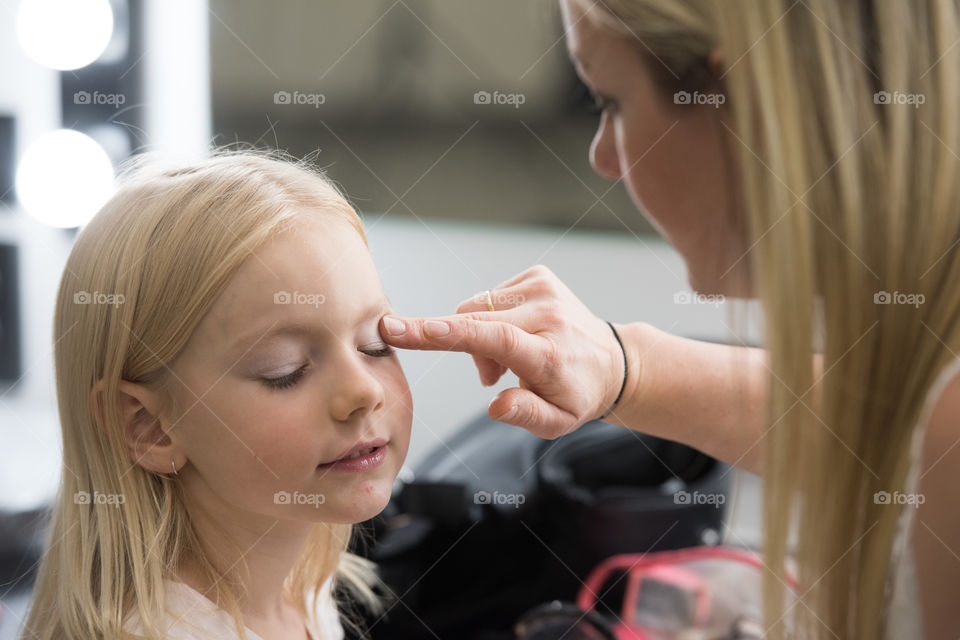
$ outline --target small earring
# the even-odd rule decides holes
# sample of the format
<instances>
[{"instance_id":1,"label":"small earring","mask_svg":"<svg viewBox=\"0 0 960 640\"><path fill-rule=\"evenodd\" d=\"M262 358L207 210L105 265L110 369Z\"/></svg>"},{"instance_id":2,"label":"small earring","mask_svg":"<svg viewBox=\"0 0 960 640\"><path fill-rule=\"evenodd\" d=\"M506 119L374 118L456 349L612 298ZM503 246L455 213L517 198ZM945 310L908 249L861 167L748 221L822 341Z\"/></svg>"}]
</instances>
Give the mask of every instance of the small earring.
<instances>
[{"instance_id":1,"label":"small earring","mask_svg":"<svg viewBox=\"0 0 960 640\"><path fill-rule=\"evenodd\" d=\"M171 465L173 472L174 475L177 476L179 475L173 459L171 459Z\"/></svg>"}]
</instances>

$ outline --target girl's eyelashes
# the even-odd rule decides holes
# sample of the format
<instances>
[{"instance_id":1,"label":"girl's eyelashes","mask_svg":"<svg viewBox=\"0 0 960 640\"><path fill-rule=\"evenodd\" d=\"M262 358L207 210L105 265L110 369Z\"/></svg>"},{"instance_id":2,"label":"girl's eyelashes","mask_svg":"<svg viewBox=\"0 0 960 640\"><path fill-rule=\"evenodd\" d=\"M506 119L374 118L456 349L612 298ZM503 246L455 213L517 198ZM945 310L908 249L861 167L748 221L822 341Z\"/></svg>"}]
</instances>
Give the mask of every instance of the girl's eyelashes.
<instances>
[{"instance_id":1,"label":"girl's eyelashes","mask_svg":"<svg viewBox=\"0 0 960 640\"><path fill-rule=\"evenodd\" d=\"M280 377L272 378L261 378L264 384L271 389L287 389L296 385L303 377L308 366L309 365L305 364L295 371L289 374ZM370 348L363 348L358 350L365 354L374 357L390 357L395 353L395 349L389 345L383 344Z\"/></svg>"},{"instance_id":2,"label":"girl's eyelashes","mask_svg":"<svg viewBox=\"0 0 960 640\"><path fill-rule=\"evenodd\" d=\"M303 376L308 365L304 365L295 371L285 376L274 378L262 378L265 385L273 389L284 389L289 388L297 384Z\"/></svg>"},{"instance_id":3,"label":"girl's eyelashes","mask_svg":"<svg viewBox=\"0 0 960 640\"><path fill-rule=\"evenodd\" d=\"M395 349L389 345L384 344L373 349L369 348L361 349L359 350L369 356L378 357L389 357L395 353Z\"/></svg>"}]
</instances>

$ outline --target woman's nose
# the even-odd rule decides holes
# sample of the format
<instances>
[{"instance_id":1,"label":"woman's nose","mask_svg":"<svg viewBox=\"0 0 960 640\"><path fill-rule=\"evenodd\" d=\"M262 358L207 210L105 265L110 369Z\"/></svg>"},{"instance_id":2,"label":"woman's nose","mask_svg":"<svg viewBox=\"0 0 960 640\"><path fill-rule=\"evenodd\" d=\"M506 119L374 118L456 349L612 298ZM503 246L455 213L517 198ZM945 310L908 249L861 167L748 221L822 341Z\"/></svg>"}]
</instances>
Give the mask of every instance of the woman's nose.
<instances>
[{"instance_id":1,"label":"woman's nose","mask_svg":"<svg viewBox=\"0 0 960 640\"><path fill-rule=\"evenodd\" d=\"M371 372L362 359L368 356L354 350L354 354L347 354L338 370L331 392L330 406L332 417L339 421L346 422L373 412L383 407L385 396L383 385Z\"/></svg>"},{"instance_id":2,"label":"woman's nose","mask_svg":"<svg viewBox=\"0 0 960 640\"><path fill-rule=\"evenodd\" d=\"M616 149L616 145L613 127L605 113L601 117L601 121L590 147L590 162L594 170L600 175L613 180L620 179L620 167Z\"/></svg>"}]
</instances>

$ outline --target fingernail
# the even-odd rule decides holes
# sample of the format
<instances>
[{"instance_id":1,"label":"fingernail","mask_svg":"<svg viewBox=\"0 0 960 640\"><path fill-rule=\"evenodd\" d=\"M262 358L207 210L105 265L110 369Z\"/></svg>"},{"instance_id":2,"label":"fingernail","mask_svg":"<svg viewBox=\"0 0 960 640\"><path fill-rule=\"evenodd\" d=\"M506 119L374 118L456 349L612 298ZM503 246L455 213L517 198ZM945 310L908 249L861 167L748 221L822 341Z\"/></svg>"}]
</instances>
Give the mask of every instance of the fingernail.
<instances>
[{"instance_id":1,"label":"fingernail","mask_svg":"<svg viewBox=\"0 0 960 640\"><path fill-rule=\"evenodd\" d=\"M499 421L502 420L509 419L514 416L518 408L518 405L514 404L505 412L499 416L495 417L494 419Z\"/></svg>"},{"instance_id":2,"label":"fingernail","mask_svg":"<svg viewBox=\"0 0 960 640\"><path fill-rule=\"evenodd\" d=\"M405 323L400 320L386 315L383 320L384 326L388 334L396 336L401 335L405 333L406 327Z\"/></svg>"},{"instance_id":3,"label":"fingernail","mask_svg":"<svg viewBox=\"0 0 960 640\"><path fill-rule=\"evenodd\" d=\"M440 321L428 321L424 323L424 329L427 334L432 337L441 337L450 333L450 327L448 323Z\"/></svg>"}]
</instances>

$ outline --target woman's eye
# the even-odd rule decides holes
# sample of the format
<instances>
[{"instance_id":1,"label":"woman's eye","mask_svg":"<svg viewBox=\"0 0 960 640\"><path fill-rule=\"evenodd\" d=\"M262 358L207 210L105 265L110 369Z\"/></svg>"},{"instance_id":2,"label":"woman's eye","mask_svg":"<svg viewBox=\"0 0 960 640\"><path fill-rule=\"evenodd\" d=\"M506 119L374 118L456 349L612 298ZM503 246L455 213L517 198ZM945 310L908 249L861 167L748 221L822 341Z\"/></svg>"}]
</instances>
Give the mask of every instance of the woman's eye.
<instances>
[{"instance_id":1,"label":"woman's eye","mask_svg":"<svg viewBox=\"0 0 960 640\"><path fill-rule=\"evenodd\" d=\"M307 365L303 365L302 367L287 375L275 378L264 378L262 379L265 385L273 389L284 389L289 388L297 384L304 375Z\"/></svg>"},{"instance_id":2,"label":"woman's eye","mask_svg":"<svg viewBox=\"0 0 960 640\"><path fill-rule=\"evenodd\" d=\"M605 112L611 112L615 104L610 100L604 97L591 93L592 101L588 106L588 111L591 113L597 114Z\"/></svg>"},{"instance_id":3,"label":"woman's eye","mask_svg":"<svg viewBox=\"0 0 960 640\"><path fill-rule=\"evenodd\" d=\"M395 353L395 348L385 344L376 348L368 348L360 349L361 352L374 357L389 357Z\"/></svg>"}]
</instances>

